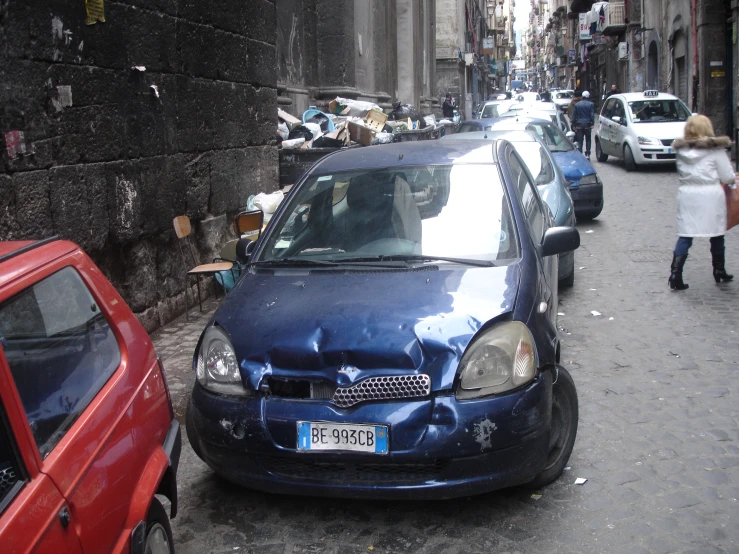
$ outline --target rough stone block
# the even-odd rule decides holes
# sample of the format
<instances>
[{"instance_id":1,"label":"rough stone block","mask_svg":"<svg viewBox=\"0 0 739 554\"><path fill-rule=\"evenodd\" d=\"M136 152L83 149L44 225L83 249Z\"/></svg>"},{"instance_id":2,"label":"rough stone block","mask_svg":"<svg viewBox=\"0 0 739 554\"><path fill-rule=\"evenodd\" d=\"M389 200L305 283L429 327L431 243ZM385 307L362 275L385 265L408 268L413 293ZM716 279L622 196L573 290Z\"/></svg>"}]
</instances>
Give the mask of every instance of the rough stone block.
<instances>
[{"instance_id":1,"label":"rough stone block","mask_svg":"<svg viewBox=\"0 0 739 554\"><path fill-rule=\"evenodd\" d=\"M143 200L141 192L141 177L139 167L135 164L128 162L118 162L116 163L106 164L106 175L108 194L108 204L110 211L110 231L111 239L117 243L124 243L135 240L141 236L143 223Z\"/></svg>"},{"instance_id":2,"label":"rough stone block","mask_svg":"<svg viewBox=\"0 0 739 554\"><path fill-rule=\"evenodd\" d=\"M220 256L220 252L225 243L236 238L225 213L216 217L212 217L201 220L198 224L196 237L198 250L200 254L201 263L207 263Z\"/></svg>"},{"instance_id":3,"label":"rough stone block","mask_svg":"<svg viewBox=\"0 0 739 554\"><path fill-rule=\"evenodd\" d=\"M247 204L241 200L240 191L244 188L244 184L250 177L250 172L254 170L247 158L247 149L233 149L213 152L211 160L211 190L209 212L213 214L220 214L234 211Z\"/></svg>"},{"instance_id":4,"label":"rough stone block","mask_svg":"<svg viewBox=\"0 0 739 554\"><path fill-rule=\"evenodd\" d=\"M218 30L202 25L198 25L182 21L177 32L178 46L180 54L180 73L196 77L229 81L247 81L248 71L246 65L247 41L244 37L236 34Z\"/></svg>"},{"instance_id":5,"label":"rough stone block","mask_svg":"<svg viewBox=\"0 0 739 554\"><path fill-rule=\"evenodd\" d=\"M276 27L277 23L276 16L276 4L267 0L252 0L249 4L249 11L246 21L246 33L248 38L259 41L271 44L276 44Z\"/></svg>"},{"instance_id":6,"label":"rough stone block","mask_svg":"<svg viewBox=\"0 0 739 554\"><path fill-rule=\"evenodd\" d=\"M178 239L172 230L159 236L157 242L156 264L157 272L157 281L159 285L157 290L159 299L165 299L175 296L184 290L186 281L186 272L190 270L193 263L190 259L189 251L184 241L189 239ZM183 252L185 259L183 260Z\"/></svg>"},{"instance_id":7,"label":"rough stone block","mask_svg":"<svg viewBox=\"0 0 739 554\"><path fill-rule=\"evenodd\" d=\"M212 0L206 3L199 0L179 0L179 16L183 19L191 22L214 27L242 35L246 34L253 9L253 1L234 2L230 0Z\"/></svg>"},{"instance_id":8,"label":"rough stone block","mask_svg":"<svg viewBox=\"0 0 739 554\"><path fill-rule=\"evenodd\" d=\"M214 117L214 107L219 100L215 84L207 81L189 79L184 76L178 76L176 80L177 92L177 144L181 152L207 151L213 148L213 140L215 124Z\"/></svg>"},{"instance_id":9,"label":"rough stone block","mask_svg":"<svg viewBox=\"0 0 739 554\"><path fill-rule=\"evenodd\" d=\"M152 307L140 312L134 314L147 332L150 333L157 329L160 325L159 313L156 307Z\"/></svg>"},{"instance_id":10,"label":"rough stone block","mask_svg":"<svg viewBox=\"0 0 739 554\"><path fill-rule=\"evenodd\" d=\"M13 174L12 179L15 193L16 209L16 219L20 229L18 238L37 239L51 236L53 232L49 195L48 171L34 171Z\"/></svg>"},{"instance_id":11,"label":"rough stone block","mask_svg":"<svg viewBox=\"0 0 739 554\"><path fill-rule=\"evenodd\" d=\"M222 149L242 147L248 145L255 130L255 122L252 115L254 111L250 104L250 93L253 89L248 85L235 84L231 83L217 82L212 85L217 92L219 101L213 105L214 117L214 147Z\"/></svg>"},{"instance_id":12,"label":"rough stone block","mask_svg":"<svg viewBox=\"0 0 739 554\"><path fill-rule=\"evenodd\" d=\"M141 179L139 191L141 199L141 216L142 230L145 235L154 235L159 234L172 228L172 221L174 217L185 213L186 205L186 187L183 156L160 156L140 160Z\"/></svg>"},{"instance_id":13,"label":"rough stone block","mask_svg":"<svg viewBox=\"0 0 739 554\"><path fill-rule=\"evenodd\" d=\"M186 214L192 219L200 219L205 216L208 210L208 204L210 193L210 153L204 153L199 155L189 155L185 157L184 174L186 186Z\"/></svg>"},{"instance_id":14,"label":"rough stone block","mask_svg":"<svg viewBox=\"0 0 739 554\"><path fill-rule=\"evenodd\" d=\"M52 221L57 233L64 237L76 243L84 249L87 249L87 242L90 232L90 212L87 192L86 173L84 165L74 165L54 168L49 171L49 191Z\"/></svg>"},{"instance_id":15,"label":"rough stone block","mask_svg":"<svg viewBox=\"0 0 739 554\"><path fill-rule=\"evenodd\" d=\"M6 175L0 175L0 240L13 240L19 235L20 229L16 217L15 194L13 188L13 182L11 177Z\"/></svg>"},{"instance_id":16,"label":"rough stone block","mask_svg":"<svg viewBox=\"0 0 739 554\"><path fill-rule=\"evenodd\" d=\"M123 248L123 256L126 261L125 270L125 278L122 295L134 312L141 312L156 304L157 294L156 261L155 249L149 241L136 242Z\"/></svg>"},{"instance_id":17,"label":"rough stone block","mask_svg":"<svg viewBox=\"0 0 739 554\"><path fill-rule=\"evenodd\" d=\"M175 72L178 65L178 57L177 42L178 30L177 19L173 17L154 13L148 9L141 9L134 7L115 6L111 11L111 17L115 18L115 24L125 28L126 30L124 67L137 66L146 66L147 72Z\"/></svg>"},{"instance_id":18,"label":"rough stone block","mask_svg":"<svg viewBox=\"0 0 739 554\"><path fill-rule=\"evenodd\" d=\"M276 47L265 43L252 40L248 40L248 64L246 74L246 80L252 84L276 88L277 80L277 54Z\"/></svg>"},{"instance_id":19,"label":"rough stone block","mask_svg":"<svg viewBox=\"0 0 739 554\"><path fill-rule=\"evenodd\" d=\"M255 91L256 98L253 103L256 107L256 119L254 127L250 128L250 132L249 136L251 145L257 145L274 144L275 140L275 115L277 108L277 93L275 88L262 87Z\"/></svg>"}]
</instances>

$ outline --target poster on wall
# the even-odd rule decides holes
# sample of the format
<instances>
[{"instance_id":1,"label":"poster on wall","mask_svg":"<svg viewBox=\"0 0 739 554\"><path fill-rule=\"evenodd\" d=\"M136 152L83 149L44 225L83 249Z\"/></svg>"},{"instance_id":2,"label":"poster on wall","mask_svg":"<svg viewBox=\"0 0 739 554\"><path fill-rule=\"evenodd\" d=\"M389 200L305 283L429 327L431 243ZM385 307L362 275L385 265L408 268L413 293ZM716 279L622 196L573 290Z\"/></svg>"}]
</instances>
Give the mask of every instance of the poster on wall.
<instances>
[{"instance_id":1,"label":"poster on wall","mask_svg":"<svg viewBox=\"0 0 739 554\"><path fill-rule=\"evenodd\" d=\"M591 40L590 30L590 26L588 22L588 13L580 13L579 16L579 38L582 42L584 40Z\"/></svg>"}]
</instances>

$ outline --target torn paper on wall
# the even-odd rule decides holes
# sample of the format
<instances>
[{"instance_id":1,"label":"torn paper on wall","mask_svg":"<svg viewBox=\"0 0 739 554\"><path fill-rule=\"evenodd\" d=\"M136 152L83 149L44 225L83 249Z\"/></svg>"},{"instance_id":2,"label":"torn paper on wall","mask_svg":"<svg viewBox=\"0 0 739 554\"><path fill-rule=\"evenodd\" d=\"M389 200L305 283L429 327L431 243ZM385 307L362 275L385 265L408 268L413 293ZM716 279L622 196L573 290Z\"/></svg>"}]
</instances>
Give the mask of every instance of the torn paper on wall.
<instances>
[{"instance_id":1,"label":"torn paper on wall","mask_svg":"<svg viewBox=\"0 0 739 554\"><path fill-rule=\"evenodd\" d=\"M25 137L23 131L13 130L15 131L9 131L5 133L5 140L7 152L10 159L15 159L20 154L26 154L26 148Z\"/></svg>"},{"instance_id":2,"label":"torn paper on wall","mask_svg":"<svg viewBox=\"0 0 739 554\"><path fill-rule=\"evenodd\" d=\"M86 25L92 25L98 22L105 22L104 11L104 0L85 0L86 12L87 15L86 20Z\"/></svg>"}]
</instances>

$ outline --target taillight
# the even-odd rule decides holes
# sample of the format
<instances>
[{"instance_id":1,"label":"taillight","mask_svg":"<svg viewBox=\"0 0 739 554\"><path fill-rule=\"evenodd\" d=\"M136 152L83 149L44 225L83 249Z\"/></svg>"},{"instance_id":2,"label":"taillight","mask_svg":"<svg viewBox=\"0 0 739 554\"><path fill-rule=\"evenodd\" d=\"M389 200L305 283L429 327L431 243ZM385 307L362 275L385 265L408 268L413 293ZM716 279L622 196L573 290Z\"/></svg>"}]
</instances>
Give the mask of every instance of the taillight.
<instances>
[{"instance_id":1,"label":"taillight","mask_svg":"<svg viewBox=\"0 0 739 554\"><path fill-rule=\"evenodd\" d=\"M168 406L170 414L170 418L174 420L174 413L172 400L167 380L166 375L163 364L160 358L157 356L157 361L162 378L167 398Z\"/></svg>"}]
</instances>

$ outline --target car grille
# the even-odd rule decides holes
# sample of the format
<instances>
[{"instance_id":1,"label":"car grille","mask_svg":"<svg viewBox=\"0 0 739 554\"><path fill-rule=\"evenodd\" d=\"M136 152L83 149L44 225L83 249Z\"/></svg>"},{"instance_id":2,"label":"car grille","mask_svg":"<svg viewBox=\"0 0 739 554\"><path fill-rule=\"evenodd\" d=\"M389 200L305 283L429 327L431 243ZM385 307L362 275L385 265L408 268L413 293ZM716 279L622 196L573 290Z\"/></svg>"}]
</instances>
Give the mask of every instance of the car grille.
<instances>
[{"instance_id":1,"label":"car grille","mask_svg":"<svg viewBox=\"0 0 739 554\"><path fill-rule=\"evenodd\" d=\"M661 142L664 146L671 146L675 139L662 139Z\"/></svg>"},{"instance_id":2,"label":"car grille","mask_svg":"<svg viewBox=\"0 0 739 554\"><path fill-rule=\"evenodd\" d=\"M271 473L297 478L340 483L361 482L375 482L425 481L437 478L450 463L444 460L437 460L421 463L324 462L306 459L297 459L273 456L264 456L259 459L265 470Z\"/></svg>"},{"instance_id":3,"label":"car grille","mask_svg":"<svg viewBox=\"0 0 739 554\"><path fill-rule=\"evenodd\" d=\"M348 407L364 401L410 398L427 396L430 392L431 382L430 377L425 374L415 375L373 377L363 380L349 387L338 387L333 395L332 400L338 407Z\"/></svg>"},{"instance_id":4,"label":"car grille","mask_svg":"<svg viewBox=\"0 0 739 554\"><path fill-rule=\"evenodd\" d=\"M656 154L656 158L659 160L672 160L676 159L676 155L674 154Z\"/></svg>"}]
</instances>

